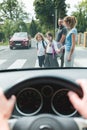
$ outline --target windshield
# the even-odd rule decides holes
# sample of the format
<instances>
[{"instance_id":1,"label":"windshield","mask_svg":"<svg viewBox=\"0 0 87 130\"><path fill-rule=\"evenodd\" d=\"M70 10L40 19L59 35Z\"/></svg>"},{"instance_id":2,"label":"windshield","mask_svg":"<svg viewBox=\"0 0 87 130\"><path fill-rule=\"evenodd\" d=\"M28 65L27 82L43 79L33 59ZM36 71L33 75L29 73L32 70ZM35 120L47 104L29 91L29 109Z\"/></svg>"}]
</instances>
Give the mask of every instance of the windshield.
<instances>
[{"instance_id":1,"label":"windshield","mask_svg":"<svg viewBox=\"0 0 87 130\"><path fill-rule=\"evenodd\" d=\"M14 33L13 38L18 38L23 37L27 37L27 33L21 32L17 33Z\"/></svg>"},{"instance_id":2,"label":"windshield","mask_svg":"<svg viewBox=\"0 0 87 130\"><path fill-rule=\"evenodd\" d=\"M75 0L77 1L69 0L14 0L0 0L0 70L16 69L37 68L65 68L67 67L72 68L79 67L87 67L87 13L86 15L87 9L87 0Z\"/></svg>"}]
</instances>

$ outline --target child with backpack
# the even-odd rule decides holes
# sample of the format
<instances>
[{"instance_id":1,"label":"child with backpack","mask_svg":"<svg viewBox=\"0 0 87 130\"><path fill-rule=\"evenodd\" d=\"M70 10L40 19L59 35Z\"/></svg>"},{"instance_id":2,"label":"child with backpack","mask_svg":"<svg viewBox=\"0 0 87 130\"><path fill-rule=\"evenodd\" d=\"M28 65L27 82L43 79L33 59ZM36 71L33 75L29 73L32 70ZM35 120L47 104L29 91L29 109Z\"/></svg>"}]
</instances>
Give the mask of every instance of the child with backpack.
<instances>
[{"instance_id":1,"label":"child with backpack","mask_svg":"<svg viewBox=\"0 0 87 130\"><path fill-rule=\"evenodd\" d=\"M42 33L37 33L35 37L35 38L37 42L37 54L38 58L39 66L42 67L44 66L44 62L46 49L47 44L45 40L44 41L44 37Z\"/></svg>"},{"instance_id":2,"label":"child with backpack","mask_svg":"<svg viewBox=\"0 0 87 130\"><path fill-rule=\"evenodd\" d=\"M57 55L60 51L57 46L57 42L53 39L53 37L52 33L48 32L47 33L46 35L48 42L46 50L45 61L45 67L48 68L59 67L59 65L57 59Z\"/></svg>"}]
</instances>

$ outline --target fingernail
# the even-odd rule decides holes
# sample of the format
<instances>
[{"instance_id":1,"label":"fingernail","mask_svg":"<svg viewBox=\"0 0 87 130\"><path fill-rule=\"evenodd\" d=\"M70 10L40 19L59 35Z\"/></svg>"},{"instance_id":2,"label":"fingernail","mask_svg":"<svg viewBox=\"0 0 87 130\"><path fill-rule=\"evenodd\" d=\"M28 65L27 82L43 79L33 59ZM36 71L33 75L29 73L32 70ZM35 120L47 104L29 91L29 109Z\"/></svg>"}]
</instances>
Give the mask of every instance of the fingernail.
<instances>
[{"instance_id":1,"label":"fingernail","mask_svg":"<svg viewBox=\"0 0 87 130\"><path fill-rule=\"evenodd\" d=\"M70 96L74 94L72 93L74 92L70 91L68 92L68 96Z\"/></svg>"},{"instance_id":2,"label":"fingernail","mask_svg":"<svg viewBox=\"0 0 87 130\"><path fill-rule=\"evenodd\" d=\"M17 98L13 95L10 97L12 98L10 99L15 101L16 99Z\"/></svg>"}]
</instances>

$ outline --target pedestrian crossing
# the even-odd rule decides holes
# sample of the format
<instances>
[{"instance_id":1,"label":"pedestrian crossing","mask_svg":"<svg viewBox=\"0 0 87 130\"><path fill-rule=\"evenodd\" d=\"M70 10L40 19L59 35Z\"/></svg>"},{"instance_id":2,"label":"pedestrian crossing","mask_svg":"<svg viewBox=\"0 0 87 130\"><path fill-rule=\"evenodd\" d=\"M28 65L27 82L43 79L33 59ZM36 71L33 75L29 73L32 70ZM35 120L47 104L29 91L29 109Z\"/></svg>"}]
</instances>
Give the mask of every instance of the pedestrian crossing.
<instances>
[{"instance_id":1,"label":"pedestrian crossing","mask_svg":"<svg viewBox=\"0 0 87 130\"><path fill-rule=\"evenodd\" d=\"M17 69L26 68L23 66L27 63L26 69L27 68L29 68L29 67L28 64L29 66L29 61L26 59L17 59L13 61L12 61L5 59L0 59L0 69ZM33 64L30 68L39 68L38 60L37 58L34 64L34 66Z\"/></svg>"},{"instance_id":2,"label":"pedestrian crossing","mask_svg":"<svg viewBox=\"0 0 87 130\"><path fill-rule=\"evenodd\" d=\"M27 59L20 59L12 60L4 59L0 59L0 70L7 69L15 69L28 68L39 68L38 59L35 60L34 65L33 63L29 63L31 62ZM26 66L24 65L27 64Z\"/></svg>"},{"instance_id":3,"label":"pedestrian crossing","mask_svg":"<svg viewBox=\"0 0 87 130\"><path fill-rule=\"evenodd\" d=\"M23 60L19 59L17 60L11 65L9 65L11 66L7 68L10 69L15 69L19 68L19 69L23 67L23 66L27 60L25 59L21 59Z\"/></svg>"},{"instance_id":4,"label":"pedestrian crossing","mask_svg":"<svg viewBox=\"0 0 87 130\"><path fill-rule=\"evenodd\" d=\"M8 60L3 59L1 60L0 61L0 65L1 65L7 61Z\"/></svg>"},{"instance_id":5,"label":"pedestrian crossing","mask_svg":"<svg viewBox=\"0 0 87 130\"><path fill-rule=\"evenodd\" d=\"M39 66L38 59L36 59L34 63L29 63L31 62L27 60L29 59L18 59L11 61L7 59L0 59L0 70L7 69L16 69L29 68L39 68ZM60 60L58 59L59 67L60 65ZM77 66L75 62L74 68L75 67ZM25 66L25 64L26 64L26 65Z\"/></svg>"},{"instance_id":6,"label":"pedestrian crossing","mask_svg":"<svg viewBox=\"0 0 87 130\"><path fill-rule=\"evenodd\" d=\"M0 59L0 69L19 69L24 68L25 63L30 62L26 59L17 59L13 61L5 59ZM29 66L25 67L28 68L29 68ZM33 68L33 64L31 67Z\"/></svg>"},{"instance_id":7,"label":"pedestrian crossing","mask_svg":"<svg viewBox=\"0 0 87 130\"><path fill-rule=\"evenodd\" d=\"M35 65L35 68L38 68L39 67L38 60L37 58Z\"/></svg>"}]
</instances>

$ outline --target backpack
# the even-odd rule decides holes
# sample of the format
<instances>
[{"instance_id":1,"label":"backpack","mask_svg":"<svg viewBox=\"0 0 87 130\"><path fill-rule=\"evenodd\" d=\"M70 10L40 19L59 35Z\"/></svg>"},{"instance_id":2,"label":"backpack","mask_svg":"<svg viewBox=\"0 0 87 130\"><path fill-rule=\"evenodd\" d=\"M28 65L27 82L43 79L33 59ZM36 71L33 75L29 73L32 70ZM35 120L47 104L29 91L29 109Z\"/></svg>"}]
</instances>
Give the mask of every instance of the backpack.
<instances>
[{"instance_id":1,"label":"backpack","mask_svg":"<svg viewBox=\"0 0 87 130\"><path fill-rule=\"evenodd\" d=\"M46 45L45 44L46 43L47 45L47 42L45 42L44 44L44 42L42 39L42 44L44 49L46 49ZM37 50L38 48L38 42L37 44Z\"/></svg>"}]
</instances>

